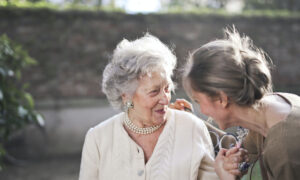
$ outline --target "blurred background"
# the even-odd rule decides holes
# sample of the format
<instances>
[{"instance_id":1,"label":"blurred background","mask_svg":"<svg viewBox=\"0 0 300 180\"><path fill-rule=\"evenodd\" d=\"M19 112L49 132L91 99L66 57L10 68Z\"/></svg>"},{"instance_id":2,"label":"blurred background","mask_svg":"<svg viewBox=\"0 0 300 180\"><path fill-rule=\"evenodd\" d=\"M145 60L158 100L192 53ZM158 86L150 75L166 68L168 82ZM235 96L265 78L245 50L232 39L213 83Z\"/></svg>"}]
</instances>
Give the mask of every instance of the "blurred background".
<instances>
[{"instance_id":1,"label":"blurred background","mask_svg":"<svg viewBox=\"0 0 300 180\"><path fill-rule=\"evenodd\" d=\"M189 52L212 40L223 37L222 29L234 25L239 31L251 37L256 45L267 52L275 65L273 71L274 91L281 91L290 92L300 95L300 1L296 0L140 0L0 0L0 113L0 180L61 180L78 179L81 151L85 135L88 129L118 112L112 109L102 93L100 84L102 72L118 42L125 38L129 40L133 40L148 32L156 36L165 43L172 47L178 58L178 65L174 79L179 85L177 90L172 99L179 97L187 98L180 85L180 71ZM259 171L255 167L255 178L260 179ZM196 111L199 116L203 116Z\"/></svg>"}]
</instances>

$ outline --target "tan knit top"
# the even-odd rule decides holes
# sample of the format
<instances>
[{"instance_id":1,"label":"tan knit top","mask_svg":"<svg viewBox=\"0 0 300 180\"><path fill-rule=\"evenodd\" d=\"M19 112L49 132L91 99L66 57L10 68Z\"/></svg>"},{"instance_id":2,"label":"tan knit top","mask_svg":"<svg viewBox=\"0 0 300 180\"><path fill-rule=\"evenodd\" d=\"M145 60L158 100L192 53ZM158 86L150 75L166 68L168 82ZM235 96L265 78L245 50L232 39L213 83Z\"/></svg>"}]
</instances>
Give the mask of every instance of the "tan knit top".
<instances>
[{"instance_id":1,"label":"tan knit top","mask_svg":"<svg viewBox=\"0 0 300 180\"><path fill-rule=\"evenodd\" d=\"M260 164L263 180L300 180L300 97L296 95L292 94L284 93L275 93L280 96L286 100L291 104L291 111L287 118L273 126L269 131L266 138L256 132L250 131L243 144L243 145L249 152L251 161L255 161L259 155Z\"/></svg>"}]
</instances>

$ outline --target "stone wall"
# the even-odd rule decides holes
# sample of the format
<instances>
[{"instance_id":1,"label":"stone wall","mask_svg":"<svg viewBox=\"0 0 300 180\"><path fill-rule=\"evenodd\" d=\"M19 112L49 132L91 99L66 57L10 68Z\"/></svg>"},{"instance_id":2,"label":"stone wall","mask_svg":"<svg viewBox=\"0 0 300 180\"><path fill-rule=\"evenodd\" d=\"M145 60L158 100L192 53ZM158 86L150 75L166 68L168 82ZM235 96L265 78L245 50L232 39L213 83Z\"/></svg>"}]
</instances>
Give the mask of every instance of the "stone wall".
<instances>
[{"instance_id":1,"label":"stone wall","mask_svg":"<svg viewBox=\"0 0 300 180\"><path fill-rule=\"evenodd\" d=\"M239 17L206 16L188 15L128 15L116 13L90 12L77 12L79 11L58 12L47 10L18 10L0 9L0 34L5 33L12 39L20 43L39 64L29 69L23 73L24 81L31 83L29 90L37 101L39 111L44 115L46 124L44 133L32 125L24 131L15 134L12 138L11 151L20 156L35 156L46 153L50 155L80 153L85 134L88 129L116 113L103 98L99 84L104 67L117 43L124 38L131 40L141 36L147 31L158 37L164 42L173 47L178 58L179 69L190 51L211 40L223 37L222 28L234 24L242 32L250 36L258 46L262 47L272 58L276 67L273 72L275 88L300 94L300 19L293 18ZM179 90L177 97L184 97L183 92Z\"/></svg>"},{"instance_id":2,"label":"stone wall","mask_svg":"<svg viewBox=\"0 0 300 180\"><path fill-rule=\"evenodd\" d=\"M87 12L71 11L58 12L47 10L16 10L0 9L0 34L5 33L12 39L22 44L27 51L38 61L39 65L32 68L24 73L24 81L30 82L31 86L29 90L38 100L49 99L65 99L95 97L103 97L99 85L101 78L102 71L117 43L124 38L131 40L141 36L147 31L158 37L164 42L175 48L179 61L179 68L182 64L190 51L211 40L222 37L222 28L234 24L239 31L250 36L258 46L263 48L273 60L276 67L273 73L275 88L300 93L300 60L300 18L237 17L232 17L189 15L127 15L119 13Z\"/></svg>"}]
</instances>

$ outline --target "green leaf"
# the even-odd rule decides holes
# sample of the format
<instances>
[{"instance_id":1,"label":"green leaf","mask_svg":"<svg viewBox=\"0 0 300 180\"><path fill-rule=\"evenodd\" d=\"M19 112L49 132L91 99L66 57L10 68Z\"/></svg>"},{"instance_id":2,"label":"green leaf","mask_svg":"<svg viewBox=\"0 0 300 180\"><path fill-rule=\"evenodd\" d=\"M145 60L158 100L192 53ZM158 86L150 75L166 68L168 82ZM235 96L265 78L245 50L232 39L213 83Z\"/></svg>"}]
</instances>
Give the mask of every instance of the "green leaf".
<instances>
[{"instance_id":1,"label":"green leaf","mask_svg":"<svg viewBox=\"0 0 300 180\"><path fill-rule=\"evenodd\" d=\"M22 46L10 40L5 34L0 37L0 104L0 167L0 172L2 165L1 158L6 150L2 145L3 140L7 140L11 134L20 129L31 123L35 123L35 124L40 126L44 126L45 124L43 117L39 114L34 111L34 101L32 96L24 90L29 86L25 83L22 83L21 78L21 74L23 69L31 65L36 64L36 61L30 57L26 51L22 47Z\"/></svg>"},{"instance_id":2,"label":"green leaf","mask_svg":"<svg viewBox=\"0 0 300 180\"><path fill-rule=\"evenodd\" d=\"M16 70L15 73L15 77L19 80L21 77L21 71L20 70Z\"/></svg>"},{"instance_id":3,"label":"green leaf","mask_svg":"<svg viewBox=\"0 0 300 180\"><path fill-rule=\"evenodd\" d=\"M34 101L31 95L32 94L26 93L25 92L24 96L27 101L28 104L31 109L35 108L34 107Z\"/></svg>"},{"instance_id":4,"label":"green leaf","mask_svg":"<svg viewBox=\"0 0 300 180\"><path fill-rule=\"evenodd\" d=\"M28 56L25 60L28 65L33 65L37 64L37 61L27 55Z\"/></svg>"},{"instance_id":5,"label":"green leaf","mask_svg":"<svg viewBox=\"0 0 300 180\"><path fill-rule=\"evenodd\" d=\"M4 47L4 54L10 56L12 56L14 52L10 47L6 47L5 49Z\"/></svg>"}]
</instances>

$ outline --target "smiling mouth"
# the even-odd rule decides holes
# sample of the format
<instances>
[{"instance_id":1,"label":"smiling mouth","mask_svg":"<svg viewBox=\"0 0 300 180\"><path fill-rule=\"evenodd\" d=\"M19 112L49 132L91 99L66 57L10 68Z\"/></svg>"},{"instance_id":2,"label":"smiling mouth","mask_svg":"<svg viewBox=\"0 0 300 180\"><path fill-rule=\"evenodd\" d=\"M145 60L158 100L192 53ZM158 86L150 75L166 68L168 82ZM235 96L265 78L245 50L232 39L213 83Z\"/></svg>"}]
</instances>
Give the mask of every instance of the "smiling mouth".
<instances>
[{"instance_id":1,"label":"smiling mouth","mask_svg":"<svg viewBox=\"0 0 300 180\"><path fill-rule=\"evenodd\" d=\"M159 109L159 110L154 111L158 113L161 114L165 114L167 112L163 109Z\"/></svg>"}]
</instances>

